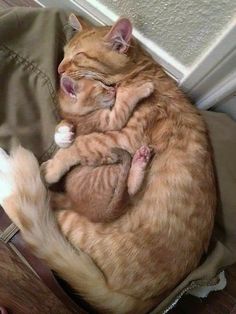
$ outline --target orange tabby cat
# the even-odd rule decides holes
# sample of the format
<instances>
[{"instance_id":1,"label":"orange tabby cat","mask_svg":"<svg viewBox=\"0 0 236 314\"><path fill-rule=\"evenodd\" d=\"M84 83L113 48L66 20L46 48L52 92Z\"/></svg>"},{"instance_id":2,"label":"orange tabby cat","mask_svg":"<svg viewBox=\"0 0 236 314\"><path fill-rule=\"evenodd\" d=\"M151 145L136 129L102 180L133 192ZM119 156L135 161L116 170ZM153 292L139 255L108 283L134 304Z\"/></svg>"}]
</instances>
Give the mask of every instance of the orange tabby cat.
<instances>
[{"instance_id":1,"label":"orange tabby cat","mask_svg":"<svg viewBox=\"0 0 236 314\"><path fill-rule=\"evenodd\" d=\"M107 222L116 219L124 213L126 208L126 204L129 199L128 195L133 196L139 190L144 178L146 168L151 155L148 147L142 146L135 154L131 165L131 157L126 151L119 149L114 150L119 154L121 163L97 167L84 166L75 168L66 176L65 185L65 193L52 193L51 200L53 208L72 209L88 218L94 222ZM76 136L90 133L97 131L102 132L109 130L119 130L126 124L134 108L141 99L150 95L153 90L153 85L150 81L141 85L136 83L126 88L118 88L116 101L115 103L116 88L107 86L98 81L83 78L76 82L66 76L62 76L61 80L60 101L59 105L61 116L64 120L57 126L56 139L60 145L64 146L70 143L72 133L71 130L75 129Z\"/></svg>"},{"instance_id":2,"label":"orange tabby cat","mask_svg":"<svg viewBox=\"0 0 236 314\"><path fill-rule=\"evenodd\" d=\"M79 162L86 165L87 159L91 164L98 165L117 161L111 151L112 146L127 150L132 156L141 145L151 145L156 153L152 161L140 193L136 196L125 214L115 221L106 224L92 223L75 212L67 210L58 212L57 217L61 230L76 250L71 247L57 228L55 217L46 201L46 191L41 181L37 162L29 152L19 148L11 158L1 151L0 158L0 168L2 172L0 179L0 200L6 212L19 227L25 239L37 256L43 259L80 294L103 313L145 313L153 307L197 266L203 254L207 249L212 230L216 203L216 195L212 156L207 129L202 117L178 88L173 80L167 76L148 54L143 51L131 37L132 29L131 23L126 19L121 19L112 27L85 27L77 33L65 48L65 57L59 67L59 72L75 79L86 75L100 80L107 84L120 83L121 88L133 82L151 80L155 83L154 93L137 107L127 124L121 131L110 131L79 136L69 148L59 150L54 157L54 163L48 162L46 178L49 182L57 181L70 167ZM71 22L79 30L80 22L72 15Z\"/></svg>"}]
</instances>

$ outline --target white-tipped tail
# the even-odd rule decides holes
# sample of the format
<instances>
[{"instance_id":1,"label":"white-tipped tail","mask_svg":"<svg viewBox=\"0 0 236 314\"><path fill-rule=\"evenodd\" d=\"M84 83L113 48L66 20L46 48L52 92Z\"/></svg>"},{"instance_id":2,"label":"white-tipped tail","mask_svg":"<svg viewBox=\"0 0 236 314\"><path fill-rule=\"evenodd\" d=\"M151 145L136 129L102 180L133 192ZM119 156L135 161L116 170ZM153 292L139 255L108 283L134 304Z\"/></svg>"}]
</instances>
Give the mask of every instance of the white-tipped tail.
<instances>
[{"instance_id":1,"label":"white-tipped tail","mask_svg":"<svg viewBox=\"0 0 236 314\"><path fill-rule=\"evenodd\" d=\"M35 255L42 259L65 280L70 284L73 289L82 295L92 304L103 310L108 310L114 313L126 313L132 311L136 302L133 298L114 292L110 290L102 273L89 256L82 251L74 249L61 234L54 216L50 208L47 192L41 180L38 162L32 153L20 147L9 156L2 150L0 150L0 203L8 215L12 220L20 229L25 240L31 247Z\"/></svg>"}]
</instances>

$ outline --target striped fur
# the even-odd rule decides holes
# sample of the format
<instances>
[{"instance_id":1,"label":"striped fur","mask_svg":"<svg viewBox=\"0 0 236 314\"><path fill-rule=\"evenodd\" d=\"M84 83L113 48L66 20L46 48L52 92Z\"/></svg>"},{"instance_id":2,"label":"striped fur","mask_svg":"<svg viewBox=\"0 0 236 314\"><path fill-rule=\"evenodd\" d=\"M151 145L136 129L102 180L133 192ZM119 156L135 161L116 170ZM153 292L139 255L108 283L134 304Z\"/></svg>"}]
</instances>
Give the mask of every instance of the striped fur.
<instances>
[{"instance_id":1,"label":"striped fur","mask_svg":"<svg viewBox=\"0 0 236 314\"><path fill-rule=\"evenodd\" d=\"M135 195L140 188L142 184L147 166L151 155L148 147L142 147L137 150L135 157L131 164L131 157L129 153L121 149L113 149L113 153L118 158L119 164L96 167L87 166L74 168L65 178L65 193L52 193L51 199L53 208L71 209L83 215L94 222L109 222L119 217L125 213L130 197ZM61 89L59 94L60 104L59 109L64 120L59 125L56 129L66 126L69 130L74 128L76 137L84 134L88 134L94 132L104 132L110 130L121 130L127 123L135 107L141 99L148 97L153 92L153 84L150 82L135 83L126 87L118 87L116 100L113 87L108 87L98 81L83 78L76 82L70 82L74 87L74 95L72 97ZM108 107L115 102L113 109Z\"/></svg>"},{"instance_id":2,"label":"striped fur","mask_svg":"<svg viewBox=\"0 0 236 314\"><path fill-rule=\"evenodd\" d=\"M115 46L108 41L116 40L107 34L111 28L103 27L93 27L84 29L74 37L65 49L65 57L59 68L60 72L76 79L89 75L107 84L119 82L121 87L137 81L153 80L155 87L154 93L139 105L122 131L110 131L79 136L69 148L58 151L54 158L54 163L48 163L47 177L56 180L72 166L78 164L87 165L87 161L94 166L113 163L117 160L111 152L111 147L118 147L127 150L132 156L141 145L151 145L155 153L140 193L136 196L125 214L113 222L105 224L93 223L75 212L69 210L57 211L56 216L62 232L74 247L85 252L85 256L72 250L72 255L70 246L56 230L50 210L45 204L45 197L37 194L39 184L35 185L36 191L32 190L32 182L27 183L26 179L29 175L34 177L35 169L30 173L22 174L21 185L14 189L14 193L2 202L7 212L20 227L27 242L32 243L36 254L42 257L77 291L104 313L145 313L155 305L196 267L208 246L213 227L216 202L216 195L213 159L206 126L200 113L191 104L175 84L149 56L132 40L129 44L129 49L124 53L117 51ZM124 26L121 19L112 29L113 34L116 29ZM26 215L29 224L24 225L19 217ZM50 215L48 221L43 218L44 212ZM96 264L87 261L87 254ZM39 223L40 229L34 226ZM23 161L19 169L25 165ZM29 213L28 206L32 209Z\"/></svg>"}]
</instances>

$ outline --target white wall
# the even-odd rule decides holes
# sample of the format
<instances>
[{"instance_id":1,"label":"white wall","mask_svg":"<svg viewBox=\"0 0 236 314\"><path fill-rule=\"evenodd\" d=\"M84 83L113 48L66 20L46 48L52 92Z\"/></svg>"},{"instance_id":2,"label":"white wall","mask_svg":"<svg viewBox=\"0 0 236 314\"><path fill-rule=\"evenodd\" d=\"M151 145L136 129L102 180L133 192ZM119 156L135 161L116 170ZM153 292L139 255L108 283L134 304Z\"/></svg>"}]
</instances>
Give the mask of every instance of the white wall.
<instances>
[{"instance_id":1,"label":"white wall","mask_svg":"<svg viewBox=\"0 0 236 314\"><path fill-rule=\"evenodd\" d=\"M201 55L224 30L236 14L236 0L142 0L99 0L98 2L102 3L117 14L130 17L134 24L139 30L142 33L154 42L172 56L185 67L192 66Z\"/></svg>"}]
</instances>

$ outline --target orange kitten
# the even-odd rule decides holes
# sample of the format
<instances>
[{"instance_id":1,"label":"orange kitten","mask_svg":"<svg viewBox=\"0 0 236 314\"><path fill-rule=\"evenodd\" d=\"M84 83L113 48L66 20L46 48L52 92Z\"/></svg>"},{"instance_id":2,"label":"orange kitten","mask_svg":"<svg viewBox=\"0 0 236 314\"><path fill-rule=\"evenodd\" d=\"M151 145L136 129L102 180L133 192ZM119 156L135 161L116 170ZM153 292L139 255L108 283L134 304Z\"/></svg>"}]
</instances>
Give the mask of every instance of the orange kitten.
<instances>
[{"instance_id":1,"label":"orange kitten","mask_svg":"<svg viewBox=\"0 0 236 314\"><path fill-rule=\"evenodd\" d=\"M113 222L105 224L93 223L77 213L69 210L58 211L56 218L64 235L70 243L68 243L57 228L55 217L46 201L46 191L41 181L37 163L30 153L20 149L10 159L1 151L0 158L0 165L5 163L0 180L0 196L3 207L12 220L19 226L25 239L36 255L43 259L80 294L103 313L145 313L158 303L197 266L208 246L212 231L216 204L216 194L212 152L208 137L207 128L199 111L193 107L176 85L151 58L147 53L143 51L131 37L132 29L131 23L126 19L121 19L112 27L82 27L76 17L72 16L69 21L79 30L65 48L65 56L59 67L59 72L74 79L88 76L102 81L106 84L120 83L120 88L132 83L150 80L155 84L155 91L149 98L142 101L121 131L109 131L78 136L69 148L59 150L54 157L54 163L48 162L46 176L49 182L56 181L72 166L79 163L86 165L87 159L94 165L116 162L116 156L111 153L114 146L126 150L133 156L140 145L151 145L156 153L150 163L150 167L139 194L135 196L125 214Z\"/></svg>"},{"instance_id":2,"label":"orange kitten","mask_svg":"<svg viewBox=\"0 0 236 314\"><path fill-rule=\"evenodd\" d=\"M151 155L151 150L146 146L142 146L136 153L131 164L131 157L129 153L121 149L114 150L119 156L119 164L96 167L85 166L75 168L66 176L65 183L65 193L52 193L51 198L53 208L70 209L75 211L85 216L94 222L107 222L116 219L124 213L130 196L135 195L140 188L144 178L146 168ZM83 78L76 82L64 75L61 79L60 104L60 110L63 120L57 127L56 139L65 139L65 135L68 144L74 127L76 136L91 133L96 131L103 132L109 130L119 130L126 124L134 108L141 99L150 95L153 90L153 85L150 81L141 85L136 83L126 88L118 88L117 97L115 102L116 89L105 85L98 81ZM64 147L66 142L60 142Z\"/></svg>"}]
</instances>

